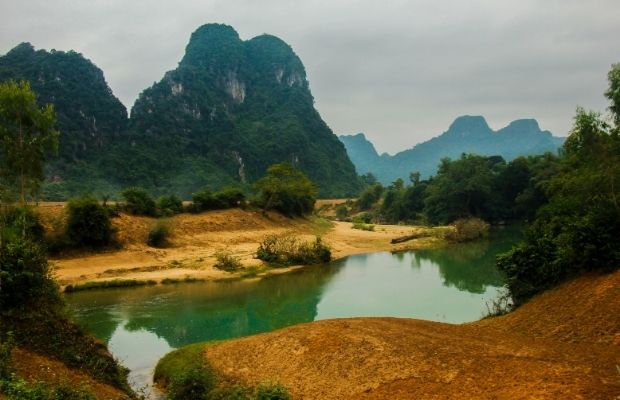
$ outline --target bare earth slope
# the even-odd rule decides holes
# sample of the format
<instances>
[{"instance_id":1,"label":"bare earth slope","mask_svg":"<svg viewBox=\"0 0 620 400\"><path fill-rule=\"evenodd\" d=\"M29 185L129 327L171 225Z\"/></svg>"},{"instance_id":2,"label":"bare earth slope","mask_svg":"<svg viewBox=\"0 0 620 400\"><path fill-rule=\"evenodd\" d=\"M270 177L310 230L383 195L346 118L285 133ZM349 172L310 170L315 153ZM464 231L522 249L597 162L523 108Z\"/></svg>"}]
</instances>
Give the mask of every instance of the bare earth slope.
<instances>
[{"instance_id":1,"label":"bare earth slope","mask_svg":"<svg viewBox=\"0 0 620 400\"><path fill-rule=\"evenodd\" d=\"M463 325L455 325L408 319L380 318L362 318L331 320L299 325L269 333L221 343L206 349L205 357L225 378L253 384L266 380L276 380L289 387L295 398L312 399L452 399L474 398L491 399L620 399L620 377L616 365L620 365L620 271L609 275L583 277L543 294L509 315Z\"/></svg>"}]
</instances>

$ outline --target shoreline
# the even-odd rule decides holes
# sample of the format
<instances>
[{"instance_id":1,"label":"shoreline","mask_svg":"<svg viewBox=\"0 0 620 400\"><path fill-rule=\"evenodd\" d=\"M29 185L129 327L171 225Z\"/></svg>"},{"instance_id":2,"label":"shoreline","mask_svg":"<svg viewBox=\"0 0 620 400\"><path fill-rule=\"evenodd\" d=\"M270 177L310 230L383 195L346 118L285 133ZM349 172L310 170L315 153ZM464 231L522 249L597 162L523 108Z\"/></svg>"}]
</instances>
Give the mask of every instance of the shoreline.
<instances>
[{"instance_id":1,"label":"shoreline","mask_svg":"<svg viewBox=\"0 0 620 400\"><path fill-rule=\"evenodd\" d=\"M332 221L315 216L304 218L288 218L276 213L265 214L252 210L230 209L206 212L199 214L180 214L169 219L172 231L171 246L164 248L153 248L146 245L146 236L158 219L123 214L113 219L121 249L99 252L89 252L49 259L55 267L55 278L62 289L84 285L113 285L108 282L123 281L117 286L137 286L141 284L160 284L199 281L211 282L253 279L261 279L268 276L293 272L310 266L270 267L265 263L255 258L255 252L264 236L289 232L304 240L310 240L319 235L331 249L333 262L349 256L380 251L401 251L431 248L445 245L445 240L432 235L433 228L417 226L391 225L376 225L374 231L352 229L352 223ZM215 268L215 253L224 249L240 259L243 268L234 272L227 272ZM63 204L41 205L40 211L44 219L52 222L62 217ZM397 244L390 244L392 238L423 232L428 236Z\"/></svg>"}]
</instances>

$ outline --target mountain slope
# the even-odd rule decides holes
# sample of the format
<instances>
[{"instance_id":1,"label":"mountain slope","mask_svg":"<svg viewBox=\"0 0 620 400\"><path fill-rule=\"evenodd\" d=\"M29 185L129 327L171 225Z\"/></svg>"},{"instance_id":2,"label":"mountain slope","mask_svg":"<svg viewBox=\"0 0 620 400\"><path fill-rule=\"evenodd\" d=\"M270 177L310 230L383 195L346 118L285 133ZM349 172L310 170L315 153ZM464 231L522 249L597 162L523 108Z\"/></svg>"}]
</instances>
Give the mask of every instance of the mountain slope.
<instances>
[{"instance_id":1,"label":"mountain slope","mask_svg":"<svg viewBox=\"0 0 620 400\"><path fill-rule=\"evenodd\" d=\"M82 55L73 51L35 50L30 43L22 43L0 58L0 81L12 80L27 80L38 96L38 104L54 103L57 119L57 127L61 133L58 158L51 158L47 168L47 174L52 182L45 186L44 197L63 197L71 193L109 186L108 181L96 161L112 142L116 140L126 131L128 119L125 107L113 94L106 82L102 71Z\"/></svg>"},{"instance_id":2,"label":"mountain slope","mask_svg":"<svg viewBox=\"0 0 620 400\"><path fill-rule=\"evenodd\" d=\"M166 73L162 80L141 93L131 112L130 128L135 160L130 163L133 174L125 177L129 183L149 182L151 186L184 194L215 181L217 185L251 183L264 174L267 167L276 162L291 162L307 173L318 186L322 195L341 196L354 193L360 188L357 176L343 146L315 110L302 62L288 45L274 36L264 35L243 42L234 29L225 25L209 24L201 27L193 33L178 68Z\"/></svg>"},{"instance_id":3,"label":"mountain slope","mask_svg":"<svg viewBox=\"0 0 620 400\"><path fill-rule=\"evenodd\" d=\"M360 174L371 172L385 185L399 178L407 180L411 171L419 171L423 177L433 176L442 157L458 158L462 153L473 153L483 155L500 155L509 161L519 156L541 154L545 152L556 152L563 142L563 138L555 137L548 131L542 131L539 127L537 121L532 119L524 119L511 122L508 126L497 131L493 131L482 116L464 116L456 118L447 131L438 136L392 156L385 154L379 156L373 146L363 134L340 136L340 140L344 143L348 153Z\"/></svg>"}]
</instances>

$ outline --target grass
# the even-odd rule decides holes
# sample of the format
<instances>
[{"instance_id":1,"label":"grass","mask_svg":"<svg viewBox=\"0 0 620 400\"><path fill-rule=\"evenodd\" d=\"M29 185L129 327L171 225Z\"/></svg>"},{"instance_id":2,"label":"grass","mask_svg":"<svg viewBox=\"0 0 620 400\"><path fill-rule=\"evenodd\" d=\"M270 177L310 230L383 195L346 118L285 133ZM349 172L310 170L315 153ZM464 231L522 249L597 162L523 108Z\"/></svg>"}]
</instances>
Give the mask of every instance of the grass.
<instances>
[{"instance_id":1,"label":"grass","mask_svg":"<svg viewBox=\"0 0 620 400\"><path fill-rule=\"evenodd\" d=\"M65 293L70 293L80 291L98 289L132 287L152 285L156 285L158 283L153 280L122 279L113 279L115 280L103 281L98 281L83 283L84 284L67 285L64 290Z\"/></svg>"},{"instance_id":2,"label":"grass","mask_svg":"<svg viewBox=\"0 0 620 400\"><path fill-rule=\"evenodd\" d=\"M242 268L242 264L239 258L233 255L230 250L220 250L215 253L216 261L214 267L228 272L232 272Z\"/></svg>"},{"instance_id":3,"label":"grass","mask_svg":"<svg viewBox=\"0 0 620 400\"><path fill-rule=\"evenodd\" d=\"M283 234L273 235L267 235L263 240L259 246L256 253L257 258L275 266L308 265L327 263L331 260L331 253L330 248L321 241L320 237L316 237L314 242L303 241L293 233L288 232Z\"/></svg>"},{"instance_id":4,"label":"grass","mask_svg":"<svg viewBox=\"0 0 620 400\"><path fill-rule=\"evenodd\" d=\"M352 229L355 229L367 231L374 231L375 229L375 225L371 224L368 224L356 222L352 224Z\"/></svg>"},{"instance_id":5,"label":"grass","mask_svg":"<svg viewBox=\"0 0 620 400\"><path fill-rule=\"evenodd\" d=\"M219 341L213 341L189 345L169 353L158 362L154 374L154 381L167 390L168 399L173 400L200 398L206 398L216 400L289 400L290 396L287 389L282 384L271 382L262 382L254 388L237 383L220 384L217 375L206 359L202 355L206 346L213 345Z\"/></svg>"},{"instance_id":6,"label":"grass","mask_svg":"<svg viewBox=\"0 0 620 400\"><path fill-rule=\"evenodd\" d=\"M187 276L183 278L166 278L161 281L162 286L163 285L167 284L188 283L192 283L205 282L206 280L204 279Z\"/></svg>"}]
</instances>

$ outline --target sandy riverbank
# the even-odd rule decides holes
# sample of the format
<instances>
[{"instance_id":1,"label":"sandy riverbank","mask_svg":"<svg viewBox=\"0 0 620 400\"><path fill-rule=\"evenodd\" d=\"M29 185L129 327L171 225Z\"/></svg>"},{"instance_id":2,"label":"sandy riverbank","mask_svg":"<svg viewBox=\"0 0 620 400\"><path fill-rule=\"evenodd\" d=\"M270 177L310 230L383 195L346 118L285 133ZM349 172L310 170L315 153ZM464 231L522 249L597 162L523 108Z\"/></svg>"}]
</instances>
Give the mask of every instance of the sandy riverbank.
<instances>
[{"instance_id":1,"label":"sandy riverbank","mask_svg":"<svg viewBox=\"0 0 620 400\"><path fill-rule=\"evenodd\" d=\"M374 231L352 230L352 224L345 222L332 222L316 217L290 219L276 213L265 214L253 210L231 209L194 214L181 214L169 219L172 234L170 246L161 250L145 245L148 233L157 219L146 217L139 217L122 214L112 221L118 231L117 236L122 248L118 250L95 253L81 253L51 260L56 268L55 272L58 282L63 285L120 279L154 280L191 278L209 280L234 279L247 275L250 270L260 274L283 273L296 268L266 269L263 262L253 257L260 242L266 235L290 232L309 240L318 234L331 248L334 259L351 255L377 251L392 251L421 248L439 245L443 241L432 237L423 238L396 245L390 243L390 239L429 229L421 227L386 225L377 226ZM244 269L233 274L214 268L216 251L225 249L241 259ZM39 209L47 224L57 223L63 216L63 203L42 204Z\"/></svg>"}]
</instances>

